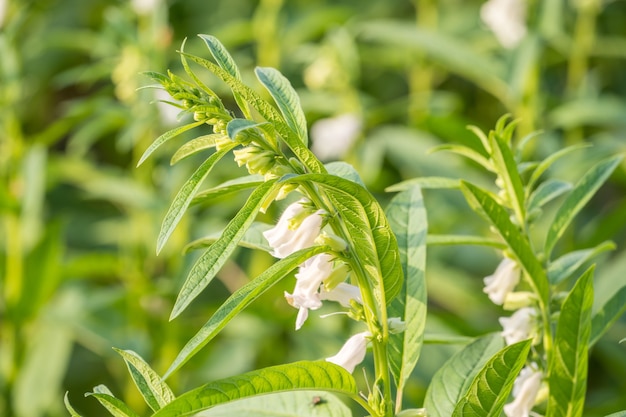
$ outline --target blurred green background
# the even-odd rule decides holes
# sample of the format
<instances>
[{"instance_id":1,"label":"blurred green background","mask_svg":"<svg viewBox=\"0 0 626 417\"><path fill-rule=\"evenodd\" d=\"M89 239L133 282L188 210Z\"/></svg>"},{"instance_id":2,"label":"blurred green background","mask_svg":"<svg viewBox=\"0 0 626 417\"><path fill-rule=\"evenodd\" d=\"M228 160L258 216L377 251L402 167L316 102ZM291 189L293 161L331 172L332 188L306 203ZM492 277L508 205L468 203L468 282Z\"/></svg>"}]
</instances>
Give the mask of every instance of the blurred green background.
<instances>
[{"instance_id":1,"label":"blurred green background","mask_svg":"<svg viewBox=\"0 0 626 417\"><path fill-rule=\"evenodd\" d=\"M0 403L0 416L66 416L62 401L67 390L74 407L85 415L104 415L104 409L83 394L102 382L139 412L148 412L113 347L136 350L160 373L229 293L274 262L268 255L241 248L201 298L181 318L167 322L178 289L198 251L182 255L186 243L220 230L246 199L244 195L220 200L218 205L195 207L184 219L160 256L155 255L155 241L162 218L174 194L202 159L192 158L170 168L171 151L193 135L179 138L137 169L137 159L154 138L177 124L177 111L154 101L165 98L153 89L137 89L150 83L143 71L183 73L176 51L187 37L186 51L208 58L209 54L196 34L214 34L231 51L249 85L255 85L253 66L275 66L288 77L300 94L309 123L350 113L358 122L356 141L341 157L354 165L383 204L391 197L383 189L401 180L427 175L460 177L488 185L493 179L459 157L443 153L427 154L431 147L447 143L477 143L467 124L488 130L504 112L519 118L518 138L542 129L527 157L541 158L565 146L585 142L593 145L558 163L547 175L575 181L599 158L626 151L626 0L521 0L523 33L511 42L497 37L488 24L483 2L476 0L335 0L137 0L133 1L75 0L0 0ZM346 320L336 316L320 319L316 313L297 334L293 330L296 311L287 305L282 294L294 284L287 279L257 302L169 381L177 393L211 380L278 363L329 356L337 350L348 333ZM504 313L482 294L482 278L493 271L500 255L482 247L430 247L428 260L429 310L427 332L471 337L499 329L497 318ZM611 238L618 249L601 257L595 278L603 298L626 284L626 181L623 164L584 211L560 245L562 251L591 247ZM626 408L626 345L617 343L626 336L626 320L622 319L592 350L586 416L600 416ZM471 214L459 192L426 190L430 233L489 233L481 219ZM405 406L419 407L431 375L459 346L426 345L409 386ZM231 160L218 165L205 185L215 185L241 173ZM226 87L198 69L202 79L232 103ZM264 220L271 222L279 213L275 208Z\"/></svg>"}]
</instances>

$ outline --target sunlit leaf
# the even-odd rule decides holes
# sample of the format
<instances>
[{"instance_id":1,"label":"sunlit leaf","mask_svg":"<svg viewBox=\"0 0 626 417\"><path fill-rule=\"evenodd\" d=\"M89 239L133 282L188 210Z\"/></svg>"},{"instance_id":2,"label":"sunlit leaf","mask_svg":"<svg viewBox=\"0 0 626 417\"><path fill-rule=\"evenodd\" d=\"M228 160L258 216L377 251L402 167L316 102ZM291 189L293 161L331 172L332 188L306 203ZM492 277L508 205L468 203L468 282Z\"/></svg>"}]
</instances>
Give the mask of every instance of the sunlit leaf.
<instances>
[{"instance_id":1,"label":"sunlit leaf","mask_svg":"<svg viewBox=\"0 0 626 417\"><path fill-rule=\"evenodd\" d=\"M454 417L476 416L487 417L500 417L505 403L513 387L514 381L525 363L531 346L531 340L526 340L507 346L492 357L478 373L464 396L457 404L452 415Z\"/></svg>"},{"instance_id":2,"label":"sunlit leaf","mask_svg":"<svg viewBox=\"0 0 626 417\"><path fill-rule=\"evenodd\" d=\"M69 401L69 394L67 391L64 396L64 403L67 410L70 414L71 417L83 417L74 409Z\"/></svg>"},{"instance_id":3,"label":"sunlit leaf","mask_svg":"<svg viewBox=\"0 0 626 417\"><path fill-rule=\"evenodd\" d=\"M554 285L568 278L579 268L584 264L602 252L615 249L615 243L608 241L600 244L593 248L575 251L566 254L560 257L549 264L547 272L550 283Z\"/></svg>"},{"instance_id":4,"label":"sunlit leaf","mask_svg":"<svg viewBox=\"0 0 626 417\"><path fill-rule=\"evenodd\" d=\"M253 222L239 242L239 246L250 249L261 250L266 252L270 252L271 248L265 237L263 235L264 232L274 227L274 225L258 222ZM205 248L209 246L219 239L222 233L220 232L192 241L184 247L183 252L187 253L194 250Z\"/></svg>"},{"instance_id":5,"label":"sunlit leaf","mask_svg":"<svg viewBox=\"0 0 626 417\"><path fill-rule=\"evenodd\" d=\"M504 129L504 133L498 130L489 135L492 151L491 155L495 169L503 183L503 188L506 192L507 200L510 204L520 224L525 218L525 199L524 188L519 174L517 165L507 139L511 134L506 132L507 129L512 129L516 124L511 123Z\"/></svg>"},{"instance_id":6,"label":"sunlit leaf","mask_svg":"<svg viewBox=\"0 0 626 417\"><path fill-rule=\"evenodd\" d=\"M617 320L621 316L626 312L626 286L622 287L594 313L592 320L592 326L590 339L590 345L594 345L600 338Z\"/></svg>"},{"instance_id":7,"label":"sunlit leaf","mask_svg":"<svg viewBox=\"0 0 626 417\"><path fill-rule=\"evenodd\" d=\"M138 161L137 166L139 166L157 149L162 145L171 139L179 135L204 123L204 121L200 121L192 123L182 126L180 126L166 132L157 138L145 151Z\"/></svg>"},{"instance_id":8,"label":"sunlit leaf","mask_svg":"<svg viewBox=\"0 0 626 417\"><path fill-rule=\"evenodd\" d=\"M541 209L546 204L563 194L571 190L573 186L568 182L559 180L551 179L540 184L530 195L527 202L527 210L529 214L537 209Z\"/></svg>"},{"instance_id":9,"label":"sunlit leaf","mask_svg":"<svg viewBox=\"0 0 626 417\"><path fill-rule=\"evenodd\" d=\"M427 241L428 245L446 246L451 245L470 245L485 246L500 249L505 249L507 246L501 240L477 236L461 235L427 235Z\"/></svg>"},{"instance_id":10,"label":"sunlit leaf","mask_svg":"<svg viewBox=\"0 0 626 417\"><path fill-rule=\"evenodd\" d=\"M191 140L182 145L179 149L175 152L170 161L170 165L174 165L181 160L201 151L211 148L215 146L216 139L225 137L221 134L212 134L208 135L204 135Z\"/></svg>"},{"instance_id":11,"label":"sunlit leaf","mask_svg":"<svg viewBox=\"0 0 626 417\"><path fill-rule=\"evenodd\" d=\"M84 394L87 396L91 396L97 399L103 407L104 407L115 417L139 417L139 415L130 409L125 403L113 396L108 388L103 385L100 385L93 388L94 392Z\"/></svg>"},{"instance_id":12,"label":"sunlit leaf","mask_svg":"<svg viewBox=\"0 0 626 417\"><path fill-rule=\"evenodd\" d=\"M578 417L582 416L585 397L588 365L588 351L591 329L591 312L593 301L593 266L580 277L564 302L562 306L557 326L553 349L549 362L548 380L550 388L546 417Z\"/></svg>"},{"instance_id":13,"label":"sunlit leaf","mask_svg":"<svg viewBox=\"0 0 626 417\"><path fill-rule=\"evenodd\" d=\"M551 225L548 231L544 248L545 256L549 259L553 248L558 240L563 234L574 218L609 177L622 160L622 156L615 156L599 163L592 167L578 182L559 208Z\"/></svg>"},{"instance_id":14,"label":"sunlit leaf","mask_svg":"<svg viewBox=\"0 0 626 417\"><path fill-rule=\"evenodd\" d=\"M477 163L489 171L493 171L493 167L491 162L488 159L478 152L466 146L462 145L448 144L444 144L432 148L430 152L447 151L463 156Z\"/></svg>"},{"instance_id":15,"label":"sunlit leaf","mask_svg":"<svg viewBox=\"0 0 626 417\"><path fill-rule=\"evenodd\" d=\"M264 182L262 175L247 175L231 180L227 181L214 187L197 193L191 203L192 205L199 204L209 203L211 200L244 190L257 187Z\"/></svg>"},{"instance_id":16,"label":"sunlit leaf","mask_svg":"<svg viewBox=\"0 0 626 417\"><path fill-rule=\"evenodd\" d=\"M533 190L536 183L546 170L547 170L559 159L576 150L582 149L591 145L587 144L578 144L576 145L570 146L559 150L551 154L546 158L536 167L531 176L527 184L527 190Z\"/></svg>"},{"instance_id":17,"label":"sunlit leaf","mask_svg":"<svg viewBox=\"0 0 626 417\"><path fill-rule=\"evenodd\" d=\"M178 369L219 333L229 321L272 286L282 279L307 259L315 255L331 249L324 246L315 246L294 253L274 264L256 278L233 293L218 309L199 331L183 348L165 374L163 378L166 378Z\"/></svg>"}]
</instances>

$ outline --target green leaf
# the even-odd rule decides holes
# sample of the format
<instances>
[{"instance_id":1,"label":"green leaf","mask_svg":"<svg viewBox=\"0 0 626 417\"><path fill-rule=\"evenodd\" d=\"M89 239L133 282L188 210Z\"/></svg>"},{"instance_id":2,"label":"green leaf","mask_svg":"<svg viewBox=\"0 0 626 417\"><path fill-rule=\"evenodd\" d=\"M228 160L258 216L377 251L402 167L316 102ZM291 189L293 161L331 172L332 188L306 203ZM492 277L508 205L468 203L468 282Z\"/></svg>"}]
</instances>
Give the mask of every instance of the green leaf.
<instances>
[{"instance_id":1,"label":"green leaf","mask_svg":"<svg viewBox=\"0 0 626 417\"><path fill-rule=\"evenodd\" d=\"M236 140L236 136L240 133L247 130L262 126L267 124L267 122L256 122L251 120L245 119L241 119L237 118L231 120L227 125L227 134L232 140Z\"/></svg>"},{"instance_id":2,"label":"green leaf","mask_svg":"<svg viewBox=\"0 0 626 417\"><path fill-rule=\"evenodd\" d=\"M561 310L556 330L556 335L552 352L548 362L549 369L548 380L550 388L546 417L577 417L582 416L585 397L588 363L588 351L591 329L591 312L593 301L593 274L594 268L592 267L585 272L578 280L563 304Z\"/></svg>"},{"instance_id":3,"label":"green leaf","mask_svg":"<svg viewBox=\"0 0 626 417\"><path fill-rule=\"evenodd\" d=\"M312 172L319 173L325 172L323 165L308 148L298 137L284 120L280 113L271 105L250 88L216 65L211 62L195 56L184 54L190 59L205 67L221 79L235 92L254 107L264 119L271 123L275 128L287 145L301 162Z\"/></svg>"},{"instance_id":4,"label":"green leaf","mask_svg":"<svg viewBox=\"0 0 626 417\"><path fill-rule=\"evenodd\" d=\"M258 222L254 222L248 229L237 245L250 249L261 250L269 253L272 250L263 234L264 232L274 227L274 225ZM204 248L209 246L219 239L221 232L192 241L184 247L183 252L187 253L193 250Z\"/></svg>"},{"instance_id":5,"label":"green leaf","mask_svg":"<svg viewBox=\"0 0 626 417\"><path fill-rule=\"evenodd\" d=\"M165 379L178 369L219 333L224 326L233 318L268 289L286 276L308 258L331 249L325 246L315 246L294 253L274 264L255 279L238 289L228 298L190 341L185 345L163 377Z\"/></svg>"},{"instance_id":6,"label":"green leaf","mask_svg":"<svg viewBox=\"0 0 626 417\"><path fill-rule=\"evenodd\" d=\"M503 348L504 342L500 334L494 333L477 339L449 359L434 375L425 395L424 406L431 417L451 417L456 405L468 391L475 377L493 355Z\"/></svg>"},{"instance_id":7,"label":"green leaf","mask_svg":"<svg viewBox=\"0 0 626 417\"><path fill-rule=\"evenodd\" d=\"M393 299L389 305L388 312L388 317L399 317L406 323L405 331L397 334L390 334L389 339L389 352L391 372L395 379L398 391L401 393L417 362L421 351L425 325L427 308L426 303L427 297L425 276L426 256L427 217L421 192L420 187L413 187L396 195L391 201L386 211L390 226L397 239L401 263L404 273L404 283L399 296Z\"/></svg>"},{"instance_id":8,"label":"green leaf","mask_svg":"<svg viewBox=\"0 0 626 417\"><path fill-rule=\"evenodd\" d=\"M525 363L531 346L531 340L526 340L506 347L489 360L476 376L465 395L457 404L452 415L454 417L474 416L487 417L500 417L505 403L513 387L514 381Z\"/></svg>"},{"instance_id":9,"label":"green leaf","mask_svg":"<svg viewBox=\"0 0 626 417\"><path fill-rule=\"evenodd\" d=\"M626 410L618 412L605 416L608 417L626 417Z\"/></svg>"},{"instance_id":10,"label":"green leaf","mask_svg":"<svg viewBox=\"0 0 626 417\"><path fill-rule=\"evenodd\" d=\"M610 241L606 241L593 248L589 249L574 251L562 256L549 264L547 272L550 283L553 285L557 284L568 278L579 268L585 263L589 261L600 253L606 251L615 249L615 244Z\"/></svg>"},{"instance_id":11,"label":"green leaf","mask_svg":"<svg viewBox=\"0 0 626 417\"><path fill-rule=\"evenodd\" d=\"M210 134L201 136L187 142L180 147L175 153L172 157L170 161L170 165L174 165L181 160L201 151L211 148L215 146L216 139L222 138L225 136L221 134Z\"/></svg>"},{"instance_id":12,"label":"green leaf","mask_svg":"<svg viewBox=\"0 0 626 417\"><path fill-rule=\"evenodd\" d=\"M139 417L139 415L130 409L125 403L113 396L108 388L103 385L100 385L94 388L94 393L86 393L85 396L94 396L100 403L103 406L115 417Z\"/></svg>"},{"instance_id":13,"label":"green leaf","mask_svg":"<svg viewBox=\"0 0 626 417\"><path fill-rule=\"evenodd\" d=\"M365 187L365 185L359 174L352 165L342 161L336 161L325 164L325 168L326 168L329 174L333 175L349 180L358 184Z\"/></svg>"},{"instance_id":14,"label":"green leaf","mask_svg":"<svg viewBox=\"0 0 626 417\"><path fill-rule=\"evenodd\" d=\"M591 168L580 180L559 208L551 225L548 231L544 251L546 259L550 259L550 255L557 241L563 234L573 219L609 177L622 160L622 156L616 156L600 162Z\"/></svg>"},{"instance_id":15,"label":"green leaf","mask_svg":"<svg viewBox=\"0 0 626 417\"><path fill-rule=\"evenodd\" d=\"M192 123L186 125L175 128L166 132L157 138L146 150L140 158L137 164L139 166L157 149L162 145L171 139L179 135L204 123L204 121L200 121Z\"/></svg>"},{"instance_id":16,"label":"green leaf","mask_svg":"<svg viewBox=\"0 0 626 417\"><path fill-rule=\"evenodd\" d=\"M442 151L448 151L465 157L472 160L480 165L489 171L493 171L494 169L491 162L485 157L480 153L466 146L462 145L449 144L445 144L434 147L430 150L430 154L431 153Z\"/></svg>"},{"instance_id":17,"label":"green leaf","mask_svg":"<svg viewBox=\"0 0 626 417\"><path fill-rule=\"evenodd\" d=\"M444 334L435 334L425 333L423 339L423 343L426 344L468 344L474 341L475 339L471 337L465 336L454 335Z\"/></svg>"},{"instance_id":18,"label":"green leaf","mask_svg":"<svg viewBox=\"0 0 626 417\"><path fill-rule=\"evenodd\" d=\"M191 202L191 205L207 203L216 198L221 197L244 190L257 187L264 183L263 176L259 175L248 175L224 182L215 187L197 193Z\"/></svg>"},{"instance_id":19,"label":"green leaf","mask_svg":"<svg viewBox=\"0 0 626 417\"><path fill-rule=\"evenodd\" d=\"M540 297L540 301L544 306L548 304L549 296L549 291L548 280L544 269L542 265L535 255L526 237L522 235L518 229L511 221L508 212L493 199L487 192L472 184L462 181L461 188L468 202L473 209L487 218L490 223L494 226L500 235L508 245L511 251L527 274L530 279L530 283L534 288L536 294Z\"/></svg>"},{"instance_id":20,"label":"green leaf","mask_svg":"<svg viewBox=\"0 0 626 417\"><path fill-rule=\"evenodd\" d=\"M331 175L325 174L305 174L285 179L284 181L303 184L314 182L321 186L332 207L338 210L330 216L340 220L350 236L349 240L353 245L352 249L356 255L355 263L351 265L355 270L361 268L379 304L377 307L382 310L402 289L403 275L396 238L391 229L382 209L375 198L364 188L355 182Z\"/></svg>"},{"instance_id":21,"label":"green leaf","mask_svg":"<svg viewBox=\"0 0 626 417\"><path fill-rule=\"evenodd\" d=\"M245 398L217 406L199 413L196 417L231 417L235 416L256 417L266 417L279 415L283 417L352 417L351 410L336 396L328 392L303 390L305 391L290 391Z\"/></svg>"},{"instance_id":22,"label":"green leaf","mask_svg":"<svg viewBox=\"0 0 626 417\"><path fill-rule=\"evenodd\" d=\"M620 316L626 312L626 291L626 286L621 288L595 312L592 321L592 325L590 345L594 345L600 338L612 325Z\"/></svg>"},{"instance_id":23,"label":"green leaf","mask_svg":"<svg viewBox=\"0 0 626 417\"><path fill-rule=\"evenodd\" d=\"M525 218L525 196L524 189L513 154L506 138L511 136L505 132L499 132L503 129L512 129L515 125L512 123L506 127L493 132L489 136L492 152L491 156L495 167L495 170L503 181L507 199L511 205L519 223L523 222Z\"/></svg>"},{"instance_id":24,"label":"green leaf","mask_svg":"<svg viewBox=\"0 0 626 417\"><path fill-rule=\"evenodd\" d=\"M527 203L527 212L530 213L541 208L549 202L572 189L572 185L568 182L554 179L550 179L540 184L535 191L532 192L529 197Z\"/></svg>"},{"instance_id":25,"label":"green leaf","mask_svg":"<svg viewBox=\"0 0 626 417\"><path fill-rule=\"evenodd\" d=\"M152 410L157 411L175 398L174 394L166 383L162 381L161 377L135 352L131 350L123 350L115 348L113 349L123 357L133 380L146 402Z\"/></svg>"},{"instance_id":26,"label":"green leaf","mask_svg":"<svg viewBox=\"0 0 626 417\"><path fill-rule=\"evenodd\" d=\"M491 247L499 249L505 249L507 246L501 240L482 237L480 236L458 235L427 235L427 245L434 245L442 246L451 245L474 245Z\"/></svg>"},{"instance_id":27,"label":"green leaf","mask_svg":"<svg viewBox=\"0 0 626 417\"><path fill-rule=\"evenodd\" d=\"M210 156L192 175L181 188L172 202L164 218L157 241L157 255L161 251L167 241L182 217L202 183L216 163L238 144L232 143L217 151Z\"/></svg>"},{"instance_id":28,"label":"green leaf","mask_svg":"<svg viewBox=\"0 0 626 417\"><path fill-rule=\"evenodd\" d=\"M278 70L268 67L256 67L255 72L258 79L266 88L274 99L280 110L283 117L287 124L296 134L305 146L308 146L307 122L301 106L299 98L288 79L283 76Z\"/></svg>"},{"instance_id":29,"label":"green leaf","mask_svg":"<svg viewBox=\"0 0 626 417\"><path fill-rule=\"evenodd\" d=\"M574 151L591 146L588 144L579 144L571 146L558 150L543 160L536 168L533 172L528 182L527 187L528 190L532 190L534 186L544 172L550 168L557 160L566 155Z\"/></svg>"},{"instance_id":30,"label":"green leaf","mask_svg":"<svg viewBox=\"0 0 626 417\"><path fill-rule=\"evenodd\" d=\"M66 392L64 396L64 403L67 410L70 413L71 417L82 417L72 406L69 400L69 392Z\"/></svg>"},{"instance_id":31,"label":"green leaf","mask_svg":"<svg viewBox=\"0 0 626 417\"><path fill-rule=\"evenodd\" d=\"M225 403L239 399L269 393L273 393L304 389L328 390L346 395L356 400L360 401L354 378L347 371L340 367L325 361L302 361L293 363L266 368L206 384L181 395L175 400L154 414L153 417L180 417L193 415L198 412Z\"/></svg>"},{"instance_id":32,"label":"green leaf","mask_svg":"<svg viewBox=\"0 0 626 417\"><path fill-rule=\"evenodd\" d=\"M200 293L211 281L227 260L248 228L252 223L267 197L274 191L276 180L269 180L257 188L250 196L242 208L226 227L222 235L196 262L193 266L179 293L171 314L170 319L177 317Z\"/></svg>"},{"instance_id":33,"label":"green leaf","mask_svg":"<svg viewBox=\"0 0 626 417\"><path fill-rule=\"evenodd\" d=\"M460 181L456 179L444 177L420 177L400 182L388 187L384 190L387 192L393 192L402 191L410 188L416 186L420 187L422 189L456 189L460 188Z\"/></svg>"}]
</instances>

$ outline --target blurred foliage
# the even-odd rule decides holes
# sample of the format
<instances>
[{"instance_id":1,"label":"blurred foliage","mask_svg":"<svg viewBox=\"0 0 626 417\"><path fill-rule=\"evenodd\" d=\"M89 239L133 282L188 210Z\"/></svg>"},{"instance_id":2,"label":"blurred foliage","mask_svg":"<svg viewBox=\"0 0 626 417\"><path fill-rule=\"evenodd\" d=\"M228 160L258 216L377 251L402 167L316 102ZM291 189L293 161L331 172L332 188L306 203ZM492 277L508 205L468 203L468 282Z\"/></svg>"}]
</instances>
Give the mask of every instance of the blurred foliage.
<instances>
[{"instance_id":1,"label":"blurred foliage","mask_svg":"<svg viewBox=\"0 0 626 417\"><path fill-rule=\"evenodd\" d=\"M180 68L176 50L186 37L188 53L207 55L197 33L216 35L233 54L249 82L255 65L274 66L289 78L300 94L309 123L350 112L364 121L357 143L344 155L383 202L388 198L383 188L401 180L425 175L459 177L488 185L488 180L473 164L446 153L427 154L429 149L442 144L477 144L467 124L487 129L506 111L520 119L518 139L541 129L528 151L539 160L568 144L592 143L546 175L575 180L599 157L622 152L626 149L626 25L626 1L575 0L528 1L528 33L516 47L504 49L480 18L481 0L398 0L386 2L347 0L196 0L154 1L1 0L0 9L0 209L0 416L64 416L63 393L69 390L72 403L84 415L99 415L98 402L75 395L104 382L137 411L145 407L112 346L136 350L161 373L226 295L273 262L268 256L243 248L219 275L222 285L215 284L179 320L167 322L177 289L195 255L181 255L186 242L218 231L242 203L224 199L218 207L199 207L184 219L158 258L154 251L160 222L176 190L190 174L195 162L169 167L166 150L136 169L137 158L154 138L176 123L177 111L160 103L155 89L137 89L150 83L140 72ZM340 320L311 318L311 324L293 336L293 310L284 302L280 286L269 292L169 382L175 392L210 380L285 361L320 358L333 353L341 343ZM485 248L432 246L428 260L429 308L427 332L472 336L499 329L497 318L501 313L482 292L482 277L491 273L497 261L496 253ZM626 179L622 165L563 240L561 250L585 249L612 238L618 250L604 256L596 272L598 293L610 294L625 285ZM626 407L626 351L618 342L626 333L624 318L593 348L585 416L601 416ZM426 191L431 233L486 234L457 192ZM407 390L406 406L421 406L427 380L459 346L427 345ZM207 187L234 177L232 163L217 166ZM228 90L212 78L205 81L221 95Z\"/></svg>"}]
</instances>

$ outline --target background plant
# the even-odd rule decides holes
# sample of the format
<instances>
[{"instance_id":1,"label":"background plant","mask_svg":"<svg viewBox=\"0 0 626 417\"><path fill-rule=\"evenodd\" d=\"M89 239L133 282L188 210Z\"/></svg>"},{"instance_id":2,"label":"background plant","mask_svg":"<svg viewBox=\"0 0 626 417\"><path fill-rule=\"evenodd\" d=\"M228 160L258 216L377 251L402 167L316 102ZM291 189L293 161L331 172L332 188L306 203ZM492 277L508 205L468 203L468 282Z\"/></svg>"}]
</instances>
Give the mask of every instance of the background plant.
<instances>
[{"instance_id":1,"label":"background plant","mask_svg":"<svg viewBox=\"0 0 626 417\"><path fill-rule=\"evenodd\" d=\"M113 94L113 87L125 77L110 77L118 62L136 62L135 70L120 73L133 82L143 82L136 72L170 67L178 74L173 46L194 33L214 33L229 47L247 80L252 80L251 65L278 67L298 89L309 121L344 112L357 113L363 120L361 138L344 157L356 167L366 184L387 206L383 188L405 178L436 175L492 182L474 167L442 153L424 157L426 150L443 143L479 145L475 136L464 127L471 123L487 131L503 112L511 112L525 124L519 135L541 127L545 131L534 143L533 154L540 160L568 142L573 145L582 139L595 145L554 165L548 175L576 182L595 159L621 150L623 92L619 69L623 53L623 4L538 2L527 11L527 32L535 48L504 49L479 18L481 2L400 2L366 5L347 2L283 2L213 2L210 14L202 2L179 2L161 6L159 13L137 18L126 3L66 2L9 2L2 28L3 48L3 109L2 130L3 150L9 142L7 114L15 114L28 148L34 142L44 145L47 158L45 188L38 193L44 211L28 211L45 226L67 217L53 246L64 250L51 264L60 267L58 289L41 298L41 317L56 317L43 308L70 290L83 302L79 322L68 332L55 333L63 346L72 345L71 362L57 360L58 369L43 372L56 382L37 389L25 376L18 391L3 371L3 401L11 414L20 414L12 403L36 404L41 415L64 414L59 398L62 391L83 392L103 381L140 411L143 404L111 346L132 347L162 371L227 293L227 288L204 296L187 319L166 324L182 264L191 265L194 256L181 258L177 249L201 230L219 230L242 201L222 201L218 210L203 208L189 230L186 216L161 256L152 259L157 228L176 190L191 173L191 162L162 170L170 158L166 151L138 171L129 150L142 151L143 147L115 146L142 137L146 144L165 129L154 127L154 120L126 110L128 103ZM337 329L310 319L308 330L292 338L292 309L257 303L202 352L180 381L176 375L168 381L176 391L199 384L209 374L216 378L280 362L334 353L335 346L316 346L321 334L341 345ZM499 309L487 303L478 278L492 273L498 258L494 251L468 247L432 246L429 251L429 332L475 336L498 328ZM609 295L623 286L621 270L623 230L622 174L620 169L584 209L561 239L562 251L593 247L611 238L619 247L596 270L596 293ZM586 415L603 415L624 407L617 393L623 391L623 352L617 343L623 336L620 322L594 345ZM427 192L430 233L483 234L482 222L467 222L467 208L457 192ZM415 406L422 404L426 385L435 370L460 346L425 345L422 355L427 357L410 378L405 401ZM519 92L521 79L534 80L539 93L514 96L513 103L525 96L533 117L524 117L522 105L503 104L483 79L490 71L474 71L476 60L495 65L499 83ZM3 216L24 210L13 178L22 178L25 164L24 152L3 152ZM267 255L241 250L222 275L236 288L243 272L254 277L271 262ZM149 190L156 200L144 201L134 217L134 224L143 224L142 233L113 233L115 224L128 231L126 205L136 204L139 195L132 176L143 177L141 189ZM417 31L419 36L379 38L360 23L383 20L398 28ZM148 33L161 26L135 53L150 55L153 62L122 59L123 44L133 43L134 32ZM2 310L2 326L17 327L33 345L37 327ZM2 281L6 285L7 250L16 240L3 221ZM16 349L25 353L14 364L12 375L29 375L31 351ZM100 413L94 400L72 397L72 402L87 414ZM146 268L145 279L128 280L126 260ZM333 78L307 79L311 66L335 69ZM208 187L231 177L230 165L213 171ZM220 367L222 354L238 351L237 369ZM155 108L144 95L133 102L156 116ZM285 353L269 347L270 336L284 340ZM9 354L7 338L11 331L2 329L2 355ZM204 57L201 43L191 43L188 50ZM63 362L73 369L93 368L90 374L67 372ZM585 39L585 48L571 47L573 39ZM37 401L18 392L41 392ZM137 127L135 133L122 135L129 123ZM249 349L251 339L262 345L258 351ZM6 95L9 87L29 94ZM71 159L68 145L83 157ZM547 219L558 205L545 206ZM141 236L140 242L131 245L131 236ZM277 288L273 298L280 299L283 289ZM271 312L272 321L258 321ZM47 264L46 272L59 271Z\"/></svg>"}]
</instances>

